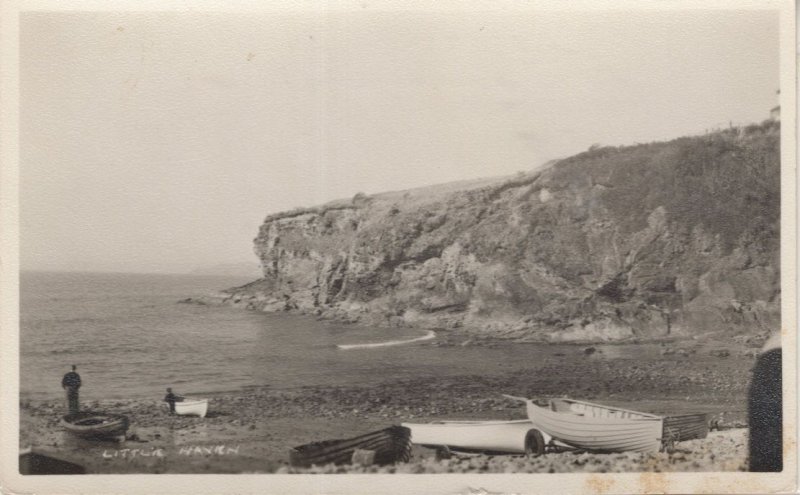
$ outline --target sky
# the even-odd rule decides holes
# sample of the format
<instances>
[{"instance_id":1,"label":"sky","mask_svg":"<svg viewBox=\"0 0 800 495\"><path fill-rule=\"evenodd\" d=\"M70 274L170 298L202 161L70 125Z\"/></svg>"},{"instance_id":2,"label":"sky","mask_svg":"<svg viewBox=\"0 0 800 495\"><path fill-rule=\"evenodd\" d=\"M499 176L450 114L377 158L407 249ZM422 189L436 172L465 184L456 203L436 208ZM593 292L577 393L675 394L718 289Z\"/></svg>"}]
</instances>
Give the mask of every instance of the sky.
<instances>
[{"instance_id":1,"label":"sky","mask_svg":"<svg viewBox=\"0 0 800 495\"><path fill-rule=\"evenodd\" d=\"M228 263L258 263L251 244L266 214L341 198L467 179L508 175L586 150L591 144L622 145L665 140L728 125L763 121L777 102L779 37L777 11L616 11L566 12L517 9L513 11L426 10L379 11L363 3L361 8L247 13L26 12L20 19L20 250L22 270L177 272Z\"/></svg>"}]
</instances>

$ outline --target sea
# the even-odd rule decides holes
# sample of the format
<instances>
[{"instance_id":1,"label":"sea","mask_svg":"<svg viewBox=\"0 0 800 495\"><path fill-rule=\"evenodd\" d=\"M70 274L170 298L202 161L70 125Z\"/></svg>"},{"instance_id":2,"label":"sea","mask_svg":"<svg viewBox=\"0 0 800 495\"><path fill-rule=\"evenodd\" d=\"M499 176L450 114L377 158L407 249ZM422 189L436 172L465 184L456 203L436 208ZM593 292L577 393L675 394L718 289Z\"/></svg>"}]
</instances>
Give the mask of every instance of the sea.
<instances>
[{"instance_id":1,"label":"sea","mask_svg":"<svg viewBox=\"0 0 800 495\"><path fill-rule=\"evenodd\" d=\"M370 386L399 379L436 376L504 374L511 370L532 366L553 352L581 353L575 346L507 345L494 348L470 346L432 347L422 341L392 346L361 345L417 339L429 335L429 330L384 328L335 323L304 316L258 312L225 306L179 303L186 298L201 296L252 281L246 278L190 275L40 272L22 272L20 278L20 397L32 399L62 398L61 379L74 363L82 379L81 400L116 398L161 398L167 386L180 395L241 391L255 387L293 388L308 386ZM614 357L612 347L602 355Z\"/></svg>"},{"instance_id":2,"label":"sea","mask_svg":"<svg viewBox=\"0 0 800 495\"><path fill-rule=\"evenodd\" d=\"M308 386L373 385L389 379L478 371L480 354L474 350L460 349L457 356L415 343L404 346L358 348L345 350L336 347L420 338L426 330L378 328L319 321L312 317L258 312L224 306L188 304L179 301L251 282L244 278L217 276L110 273L21 272L20 280L20 397L35 399L59 398L64 394L59 381L74 363L82 379L81 400L113 398L159 398L169 386L181 395L239 391L252 387L290 388ZM465 357L473 360L465 367Z\"/></svg>"}]
</instances>

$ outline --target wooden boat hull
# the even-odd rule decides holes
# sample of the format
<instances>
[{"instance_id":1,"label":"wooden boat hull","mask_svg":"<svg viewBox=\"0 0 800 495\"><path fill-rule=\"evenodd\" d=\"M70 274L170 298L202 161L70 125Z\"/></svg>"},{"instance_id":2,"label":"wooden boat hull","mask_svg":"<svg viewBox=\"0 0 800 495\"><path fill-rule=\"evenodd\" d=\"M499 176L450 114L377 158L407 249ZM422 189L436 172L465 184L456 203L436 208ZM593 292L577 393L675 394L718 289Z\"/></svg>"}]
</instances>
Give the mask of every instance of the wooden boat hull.
<instances>
[{"instance_id":1,"label":"wooden boat hull","mask_svg":"<svg viewBox=\"0 0 800 495\"><path fill-rule=\"evenodd\" d=\"M292 466L301 467L309 467L313 465L324 465L332 463L338 465L351 463L353 454L356 449L370 450L375 451L374 464L389 464L397 462L406 462L410 459L411 441L410 442L411 432L408 428L400 426L394 426L385 429L348 439L330 440L310 443L290 449L290 462Z\"/></svg>"},{"instance_id":2,"label":"wooden boat hull","mask_svg":"<svg viewBox=\"0 0 800 495\"><path fill-rule=\"evenodd\" d=\"M532 453L537 450L537 446L531 444L532 438L529 432L537 428L528 420L517 420L515 421L449 421L419 424L407 423L401 424L411 430L411 440L413 444L429 446L446 446L451 449L462 450L518 454ZM543 432L544 442L548 443L552 438Z\"/></svg>"},{"instance_id":3,"label":"wooden boat hull","mask_svg":"<svg viewBox=\"0 0 800 495\"><path fill-rule=\"evenodd\" d=\"M124 436L128 429L129 425L129 419L124 415L87 411L77 413L64 416L60 423L63 428L70 433L81 438L94 439L109 439L117 437Z\"/></svg>"},{"instance_id":4,"label":"wooden boat hull","mask_svg":"<svg viewBox=\"0 0 800 495\"><path fill-rule=\"evenodd\" d=\"M179 402L175 402L175 412L177 415L181 415L205 417L207 413L208 405L208 400L206 399L198 400L192 399L184 400Z\"/></svg>"},{"instance_id":5,"label":"wooden boat hull","mask_svg":"<svg viewBox=\"0 0 800 495\"><path fill-rule=\"evenodd\" d=\"M663 433L663 437L667 440L674 442L678 442L695 439L701 439L706 438L708 431L708 414L704 413L692 414L669 416L664 418Z\"/></svg>"},{"instance_id":6,"label":"wooden boat hull","mask_svg":"<svg viewBox=\"0 0 800 495\"><path fill-rule=\"evenodd\" d=\"M533 425L557 440L573 447L592 451L615 452L633 451L638 452L657 452L661 449L663 430L663 418L654 415L566 399L552 399L547 406L543 407L530 400L526 400L528 416Z\"/></svg>"}]
</instances>

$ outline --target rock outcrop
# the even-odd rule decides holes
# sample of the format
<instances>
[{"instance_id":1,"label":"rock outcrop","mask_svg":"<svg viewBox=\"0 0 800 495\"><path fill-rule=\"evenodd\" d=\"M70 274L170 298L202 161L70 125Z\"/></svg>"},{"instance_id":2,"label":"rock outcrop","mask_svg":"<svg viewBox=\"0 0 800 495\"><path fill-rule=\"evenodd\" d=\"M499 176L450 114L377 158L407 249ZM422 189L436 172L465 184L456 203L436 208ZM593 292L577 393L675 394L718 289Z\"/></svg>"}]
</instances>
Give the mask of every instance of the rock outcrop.
<instances>
[{"instance_id":1,"label":"rock outcrop","mask_svg":"<svg viewBox=\"0 0 800 495\"><path fill-rule=\"evenodd\" d=\"M358 194L354 199L267 216L255 240L255 251L263 267L263 279L227 292L228 303L264 311L293 311L373 325L460 329L465 332L529 340L560 341L613 341L720 333L766 333L779 327L780 267L779 253L780 159L779 123L771 122L664 142L616 148L596 147L533 172L498 180L467 182L371 196Z\"/></svg>"}]
</instances>

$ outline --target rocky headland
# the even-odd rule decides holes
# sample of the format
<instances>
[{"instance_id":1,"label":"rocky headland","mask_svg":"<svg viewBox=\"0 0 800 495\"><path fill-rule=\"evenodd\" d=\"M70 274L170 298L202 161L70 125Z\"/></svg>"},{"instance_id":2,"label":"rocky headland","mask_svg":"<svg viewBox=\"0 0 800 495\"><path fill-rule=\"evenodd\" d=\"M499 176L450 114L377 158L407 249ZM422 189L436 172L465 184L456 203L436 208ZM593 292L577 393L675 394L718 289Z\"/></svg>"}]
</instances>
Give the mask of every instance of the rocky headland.
<instances>
[{"instance_id":1,"label":"rocky headland","mask_svg":"<svg viewBox=\"0 0 800 495\"><path fill-rule=\"evenodd\" d=\"M585 152L512 177L463 182L374 195L358 194L351 199L267 216L253 244L263 270L263 278L219 295L224 303L261 311L289 311L369 325L453 329L473 336L549 342L618 342L680 337L760 338L779 328L780 292L779 227L780 211L780 125L770 121L671 141L620 147L593 147Z\"/></svg>"}]
</instances>

